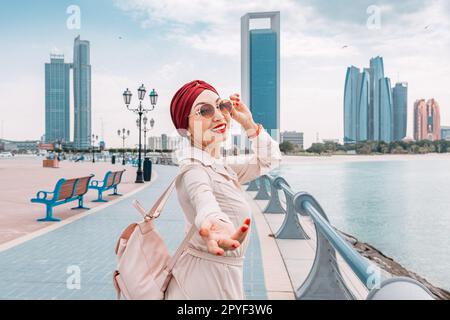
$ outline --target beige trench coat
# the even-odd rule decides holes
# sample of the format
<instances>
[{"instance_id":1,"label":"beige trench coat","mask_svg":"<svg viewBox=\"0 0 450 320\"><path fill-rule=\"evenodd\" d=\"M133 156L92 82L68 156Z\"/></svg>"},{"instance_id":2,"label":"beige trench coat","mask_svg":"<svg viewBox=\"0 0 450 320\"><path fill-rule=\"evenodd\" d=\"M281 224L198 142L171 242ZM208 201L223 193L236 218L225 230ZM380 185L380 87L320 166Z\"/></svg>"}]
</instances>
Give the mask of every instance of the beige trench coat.
<instances>
[{"instance_id":1,"label":"beige trench coat","mask_svg":"<svg viewBox=\"0 0 450 320\"><path fill-rule=\"evenodd\" d=\"M279 165L281 158L278 144L265 130L261 130L259 136L251 139L253 153L249 155L228 157L217 159L210 156L207 152L195 147L184 147L176 153L180 167L188 163L197 162L201 165L190 168L177 182L176 187L179 202L184 212L187 232L194 223L199 230L206 217L214 216L233 224L235 229L242 225L246 217L251 217L251 209L244 196L244 191L240 185L268 172ZM243 265L244 255L249 243L250 232L239 248L233 251L226 251L224 256L216 256L208 253L206 243L197 231L189 242L188 250L183 253L173 270L173 277L166 292L165 299L221 299L225 300L236 299L244 299L243 276Z\"/></svg>"}]
</instances>

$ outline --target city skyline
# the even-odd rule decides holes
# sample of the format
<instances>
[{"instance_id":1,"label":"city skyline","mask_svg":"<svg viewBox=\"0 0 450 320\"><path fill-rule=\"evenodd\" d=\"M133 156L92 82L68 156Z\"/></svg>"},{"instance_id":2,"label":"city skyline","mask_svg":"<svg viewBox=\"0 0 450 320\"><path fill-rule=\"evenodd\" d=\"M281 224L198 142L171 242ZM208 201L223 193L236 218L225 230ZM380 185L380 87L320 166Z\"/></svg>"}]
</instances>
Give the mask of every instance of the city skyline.
<instances>
[{"instance_id":1,"label":"city skyline","mask_svg":"<svg viewBox=\"0 0 450 320\"><path fill-rule=\"evenodd\" d=\"M450 62L448 56L450 48L450 16L449 3L444 1L417 1L410 3L380 1L381 26L378 30L367 27L369 1L362 1L336 13L335 5L324 1L282 1L264 4L255 0L244 4L217 1L214 6L193 2L189 10L171 3L164 7L154 1L119 1L78 2L81 12L81 29L67 29L66 22L71 15L66 13L71 1L44 2L31 13L19 9L25 6L32 5L32 1L20 1L2 10L1 16L6 15L9 19L0 19L0 26L8 31L4 40L10 47L0 53L0 61L7 61L0 76L1 115L3 138L14 140L39 139L44 132L44 96L42 66L54 48L66 55L72 51L73 39L78 34L91 41L92 85L92 103L95 107L92 116L92 132L99 133L102 119L107 146L121 146L121 141L116 135L116 127L131 129L130 141L137 141L137 132L134 128L135 117L127 112L123 106L121 94L125 88L136 89L142 82L157 89L160 95L160 101L151 116L155 118L155 134L172 133L172 127L167 107L176 89L189 80L201 78L214 84L221 95L225 96L240 90L240 18L248 12L277 11L281 12L280 67L280 130L304 132L305 148L315 141L317 133L322 137L343 139L342 118L343 85L347 65L365 65L368 58L379 55L383 56L393 83L408 81L408 138L413 136L412 102L421 97L433 97L440 103L442 125L450 123L448 108L450 101L447 85L450 81ZM27 90L27 100L20 109L27 115L18 127L15 111L11 106L17 105L24 86ZM433 22L426 30L423 18L424 14ZM431 51L416 50L417 42L423 47L434 47ZM254 22L264 28L265 22Z\"/></svg>"}]
</instances>

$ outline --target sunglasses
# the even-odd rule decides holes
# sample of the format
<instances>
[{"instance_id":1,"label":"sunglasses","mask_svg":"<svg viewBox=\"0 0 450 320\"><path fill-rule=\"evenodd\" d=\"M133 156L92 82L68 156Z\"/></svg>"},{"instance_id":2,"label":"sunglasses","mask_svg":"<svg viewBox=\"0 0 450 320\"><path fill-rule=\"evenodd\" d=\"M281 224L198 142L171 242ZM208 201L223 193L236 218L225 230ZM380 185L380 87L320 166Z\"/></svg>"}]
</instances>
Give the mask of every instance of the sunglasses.
<instances>
[{"instance_id":1,"label":"sunglasses","mask_svg":"<svg viewBox=\"0 0 450 320\"><path fill-rule=\"evenodd\" d=\"M227 113L231 114L233 107L232 101L225 99L222 100L221 99L215 108L213 105L206 103L202 105L201 106L194 114L189 115L189 117L193 116L194 115L201 115L202 117L210 119L211 118L215 115L215 109L219 109L222 113L228 112Z\"/></svg>"}]
</instances>

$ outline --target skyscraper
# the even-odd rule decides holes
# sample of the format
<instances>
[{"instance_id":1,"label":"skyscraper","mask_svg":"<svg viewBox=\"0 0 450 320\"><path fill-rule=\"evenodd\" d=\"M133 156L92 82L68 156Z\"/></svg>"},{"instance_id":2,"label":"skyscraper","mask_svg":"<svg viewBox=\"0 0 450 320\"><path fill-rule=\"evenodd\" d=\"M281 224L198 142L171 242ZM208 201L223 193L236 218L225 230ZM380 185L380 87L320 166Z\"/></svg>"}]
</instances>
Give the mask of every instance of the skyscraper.
<instances>
[{"instance_id":1,"label":"skyscraper","mask_svg":"<svg viewBox=\"0 0 450 320\"><path fill-rule=\"evenodd\" d=\"M70 142L70 64L64 62L64 55L58 55L52 54L50 57L50 63L45 63L45 140L47 143L62 142Z\"/></svg>"},{"instance_id":2,"label":"skyscraper","mask_svg":"<svg viewBox=\"0 0 450 320\"><path fill-rule=\"evenodd\" d=\"M280 12L271 12L249 13L241 17L241 90L242 100L249 106L254 118L255 122L261 123L268 132L279 142L280 116ZM250 20L266 18L270 19L270 28L250 30Z\"/></svg>"},{"instance_id":3,"label":"skyscraper","mask_svg":"<svg viewBox=\"0 0 450 320\"><path fill-rule=\"evenodd\" d=\"M414 107L414 140L440 140L441 129L440 122L440 109L438 104L436 100L432 99L428 100L425 104L425 99L420 99L415 102Z\"/></svg>"},{"instance_id":4,"label":"skyscraper","mask_svg":"<svg viewBox=\"0 0 450 320\"><path fill-rule=\"evenodd\" d=\"M393 141L399 141L406 137L407 127L407 102L408 84L404 82L402 83L397 83L393 89L393 109L394 113L393 122L394 126L393 135Z\"/></svg>"},{"instance_id":5,"label":"skyscraper","mask_svg":"<svg viewBox=\"0 0 450 320\"><path fill-rule=\"evenodd\" d=\"M73 68L74 103L74 144L76 148L82 149L86 149L90 147L91 143L91 77L90 54L90 46L89 41L81 40L79 35L75 40L74 45Z\"/></svg>"},{"instance_id":6,"label":"skyscraper","mask_svg":"<svg viewBox=\"0 0 450 320\"><path fill-rule=\"evenodd\" d=\"M293 144L298 146L301 149L303 149L304 145L303 146L304 140L303 132L291 131L285 131L281 133L281 142L289 142Z\"/></svg>"},{"instance_id":7,"label":"skyscraper","mask_svg":"<svg viewBox=\"0 0 450 320\"><path fill-rule=\"evenodd\" d=\"M450 141L450 126L441 126L441 139L445 140Z\"/></svg>"},{"instance_id":8,"label":"skyscraper","mask_svg":"<svg viewBox=\"0 0 450 320\"><path fill-rule=\"evenodd\" d=\"M368 114L369 100L370 78L368 72L365 70L361 73L359 69L353 66L352 66L347 69L344 94L344 143L353 143L357 141L363 141L368 139Z\"/></svg>"},{"instance_id":9,"label":"skyscraper","mask_svg":"<svg viewBox=\"0 0 450 320\"><path fill-rule=\"evenodd\" d=\"M381 95L381 88L384 88L381 81L385 78L384 73L384 65L383 58L378 56L370 60L370 67L368 70L370 74L371 84L370 96L369 119L369 139L376 141L380 140L380 115L381 103L380 99ZM387 96L386 91L382 96Z\"/></svg>"},{"instance_id":10,"label":"skyscraper","mask_svg":"<svg viewBox=\"0 0 450 320\"><path fill-rule=\"evenodd\" d=\"M379 113L379 130L378 134L379 140L386 142L392 141L393 133L393 105L392 98L391 83L389 78L385 77L379 81L379 99L378 103ZM377 105L375 105L373 109L377 109Z\"/></svg>"},{"instance_id":11,"label":"skyscraper","mask_svg":"<svg viewBox=\"0 0 450 320\"><path fill-rule=\"evenodd\" d=\"M356 67L352 66L348 68L345 82L344 97L344 143L352 143L360 141L371 140L377 141L382 140L388 142L392 140L394 127L393 120L393 108L392 93L390 79L384 76L384 70L383 59L380 57L370 59L370 68L364 68L362 72Z\"/></svg>"}]
</instances>

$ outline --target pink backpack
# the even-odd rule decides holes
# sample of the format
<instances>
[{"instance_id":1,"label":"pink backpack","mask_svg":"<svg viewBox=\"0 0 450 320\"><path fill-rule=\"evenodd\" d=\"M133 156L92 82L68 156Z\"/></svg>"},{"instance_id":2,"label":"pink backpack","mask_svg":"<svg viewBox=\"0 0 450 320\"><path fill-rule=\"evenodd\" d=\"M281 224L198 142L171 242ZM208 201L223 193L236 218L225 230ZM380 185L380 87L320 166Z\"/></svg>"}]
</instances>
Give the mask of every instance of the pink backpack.
<instances>
[{"instance_id":1,"label":"pink backpack","mask_svg":"<svg viewBox=\"0 0 450 320\"><path fill-rule=\"evenodd\" d=\"M115 250L118 262L113 277L118 300L122 295L125 300L163 300L165 292L172 277L172 270L176 262L186 248L196 229L194 224L172 258L169 253L166 245L154 225L154 221L160 214L170 194L175 186L176 180L191 167L197 164L191 164L185 166L160 197L148 213L144 210L137 200L132 203L144 218L143 222L130 224L123 232L117 243Z\"/></svg>"}]
</instances>

